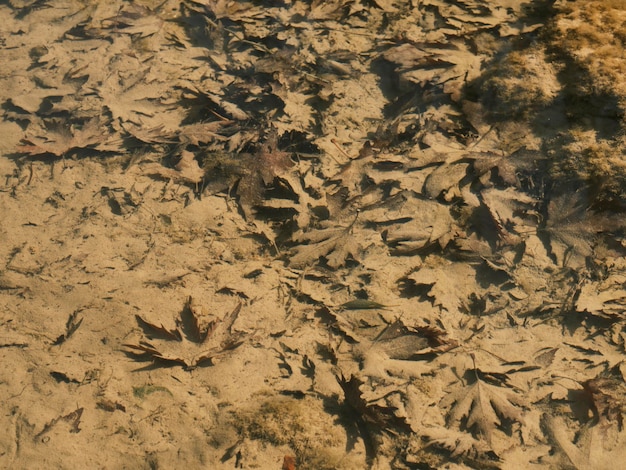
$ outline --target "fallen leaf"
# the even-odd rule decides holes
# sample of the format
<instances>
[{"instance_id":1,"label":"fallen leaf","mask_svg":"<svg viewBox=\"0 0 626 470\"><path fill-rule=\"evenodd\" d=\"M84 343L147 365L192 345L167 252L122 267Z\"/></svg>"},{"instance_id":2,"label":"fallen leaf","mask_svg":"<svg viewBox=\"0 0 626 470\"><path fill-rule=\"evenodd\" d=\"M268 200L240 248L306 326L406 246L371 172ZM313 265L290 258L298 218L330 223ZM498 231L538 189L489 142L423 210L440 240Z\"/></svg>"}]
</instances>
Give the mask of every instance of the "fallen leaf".
<instances>
[{"instance_id":1,"label":"fallen leaf","mask_svg":"<svg viewBox=\"0 0 626 470\"><path fill-rule=\"evenodd\" d=\"M380 240L380 235L373 231L363 230L359 225L355 226L357 220L356 216L352 223L343 227L332 224L322 224L325 228L296 233L293 237L293 241L299 243L293 250L293 254L289 258L289 265L296 268L301 268L307 265L315 264L324 257L329 267L336 268L343 265L348 257L358 260L359 256L366 247Z\"/></svg>"},{"instance_id":2,"label":"fallen leaf","mask_svg":"<svg viewBox=\"0 0 626 470\"><path fill-rule=\"evenodd\" d=\"M196 159L194 153L182 149L179 160L175 165L175 169L167 168L157 163L149 163L141 166L141 171L145 174L158 176L162 178L171 179L175 181L194 184L200 183L205 177L205 170L201 168Z\"/></svg>"},{"instance_id":3,"label":"fallen leaf","mask_svg":"<svg viewBox=\"0 0 626 470\"><path fill-rule=\"evenodd\" d=\"M368 460L372 461L376 457L378 445L377 441L379 433L383 432L394 434L398 432L405 433L411 433L412 429L406 419L395 414L397 408L368 403L363 397L359 387L364 383L354 375L347 379L342 375L336 378L344 393L344 404L348 411L350 418L354 420L358 433L364 441Z\"/></svg>"},{"instance_id":4,"label":"fallen leaf","mask_svg":"<svg viewBox=\"0 0 626 470\"><path fill-rule=\"evenodd\" d=\"M569 260L576 266L582 265L585 257L590 256L593 252L594 245L600 232L614 230L620 225L620 221L608 216L592 212L589 208L589 202L585 193L580 191L566 193L551 200L548 205L548 216L544 229L550 237L550 245L553 253L561 265L566 265Z\"/></svg>"},{"instance_id":5,"label":"fallen leaf","mask_svg":"<svg viewBox=\"0 0 626 470\"><path fill-rule=\"evenodd\" d=\"M147 341L141 341L137 344L125 344L127 354L136 360L143 361L152 361L155 366L159 363L174 365L181 365L185 370L189 371L204 365L211 364L214 358L228 351L235 349L243 343L243 335L232 331L232 326L241 309L241 304L237 305L233 311L222 319L209 322L204 328L200 328L198 308L190 297L178 319L176 329L171 330L148 322L137 316L137 320L148 338L160 339L159 343L155 344Z\"/></svg>"},{"instance_id":6,"label":"fallen leaf","mask_svg":"<svg viewBox=\"0 0 626 470\"><path fill-rule=\"evenodd\" d=\"M62 157L74 151L83 150L102 151L106 152L121 151L121 144L112 140L106 125L100 118L93 118L81 125L73 124L63 119L52 119L44 121L45 129L35 135L29 135L22 140L16 152L33 156L39 156L48 154L58 157Z\"/></svg>"},{"instance_id":7,"label":"fallen leaf","mask_svg":"<svg viewBox=\"0 0 626 470\"><path fill-rule=\"evenodd\" d=\"M441 402L441 406L451 407L448 413L448 424L458 426L461 430L471 432L480 439L482 439L491 444L493 434L496 429L505 430L505 421L523 423L522 410L518 407L522 400L510 392L504 391L502 387L491 385L482 380L478 369L466 370L466 375L472 382L456 391L451 393Z\"/></svg>"}]
</instances>

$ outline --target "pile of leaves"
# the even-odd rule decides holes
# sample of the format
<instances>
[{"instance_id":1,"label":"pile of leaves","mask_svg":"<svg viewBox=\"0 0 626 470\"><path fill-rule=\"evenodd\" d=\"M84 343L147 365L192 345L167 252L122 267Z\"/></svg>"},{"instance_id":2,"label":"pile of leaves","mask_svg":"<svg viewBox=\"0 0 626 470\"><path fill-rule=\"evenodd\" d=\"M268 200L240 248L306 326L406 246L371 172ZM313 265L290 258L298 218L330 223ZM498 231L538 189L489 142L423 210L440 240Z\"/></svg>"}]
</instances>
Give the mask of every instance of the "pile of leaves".
<instances>
[{"instance_id":1,"label":"pile of leaves","mask_svg":"<svg viewBox=\"0 0 626 470\"><path fill-rule=\"evenodd\" d=\"M25 134L15 153L23 160L123 156L128 170L190 186L198 197L210 193L236 200L245 233L262 237L259 255L284 262L295 327L322 330L330 339L309 352L282 347L281 361L302 363L312 385L299 393L315 394L322 363L336 371L337 394L333 399L365 445L368 463L387 458L395 468L437 468L450 460L475 468L513 467L522 463L563 468L602 468L624 457L623 414L626 334L623 217L614 215L622 206L623 158L604 152L611 143L598 137L612 119L622 127L624 90L598 80L597 55L584 55L559 39L574 30L575 7L560 8L559 2L338 0L287 0L269 5L246 1L83 2L64 0L51 9L45 2L10 0L11 22L3 46L9 56L28 41L19 31L21 19L34 14L48 15L46 44L28 44L31 54L9 57L2 83L13 91L3 106L3 118L21 124ZM162 346L145 341L127 346L141 359L178 364L191 370L242 344L231 328L240 307L223 320L223 342L207 347L217 323L201 328L190 302L176 330L137 319L147 337L160 337ZM602 98L618 103L615 115L602 115L602 127L566 100L573 94L572 70L586 75L574 93L586 99ZM588 1L587 13L622 19L622 8ZM600 148L589 162L573 150L585 135L587 152ZM600 35L613 25L597 21L586 25ZM602 165L608 165L610 181L599 181ZM566 156L554 150L569 138ZM171 354L162 351L166 344L178 346ZM623 33L613 30L614 41L623 41ZM569 129L574 114L578 131Z\"/></svg>"}]
</instances>

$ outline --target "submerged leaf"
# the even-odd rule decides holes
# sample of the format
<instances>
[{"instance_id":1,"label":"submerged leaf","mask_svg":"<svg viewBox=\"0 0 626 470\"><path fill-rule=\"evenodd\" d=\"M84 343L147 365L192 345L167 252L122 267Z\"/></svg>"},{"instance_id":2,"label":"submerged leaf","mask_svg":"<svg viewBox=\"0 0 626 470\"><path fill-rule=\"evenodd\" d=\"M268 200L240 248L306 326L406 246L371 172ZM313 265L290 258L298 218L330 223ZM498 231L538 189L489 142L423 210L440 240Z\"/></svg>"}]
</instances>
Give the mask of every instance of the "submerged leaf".
<instances>
[{"instance_id":1,"label":"submerged leaf","mask_svg":"<svg viewBox=\"0 0 626 470\"><path fill-rule=\"evenodd\" d=\"M522 413L519 407L521 400L509 392L503 391L502 387L491 385L482 380L477 369L469 371L468 376L474 375L474 382L466 387L462 387L447 396L442 402L442 406L451 406L448 415L448 423L457 425L463 430L471 431L478 437L491 443L493 432L497 429L503 429L504 420L523 423Z\"/></svg>"},{"instance_id":2,"label":"submerged leaf","mask_svg":"<svg viewBox=\"0 0 626 470\"><path fill-rule=\"evenodd\" d=\"M593 212L589 209L589 201L584 191L566 193L551 200L548 206L548 217L545 228L550 237L551 247L554 253L564 252L559 258L562 263L566 263L568 254L583 258L591 255L599 233L616 229L621 225L621 221L613 217ZM573 260L579 265L582 261Z\"/></svg>"},{"instance_id":3,"label":"submerged leaf","mask_svg":"<svg viewBox=\"0 0 626 470\"><path fill-rule=\"evenodd\" d=\"M160 340L156 345L146 341L141 341L137 344L124 344L128 349L127 354L136 360L175 365L180 365L186 370L192 370L199 366L212 363L212 359L228 351L236 348L243 343L243 335L232 331L232 326L241 309L241 302L221 320L212 320L204 329L200 325L198 307L193 303L193 299L189 297L177 322L177 328L173 330L147 322L139 316L136 317L138 322L148 337ZM176 341L177 347L170 344L172 340Z\"/></svg>"}]
</instances>

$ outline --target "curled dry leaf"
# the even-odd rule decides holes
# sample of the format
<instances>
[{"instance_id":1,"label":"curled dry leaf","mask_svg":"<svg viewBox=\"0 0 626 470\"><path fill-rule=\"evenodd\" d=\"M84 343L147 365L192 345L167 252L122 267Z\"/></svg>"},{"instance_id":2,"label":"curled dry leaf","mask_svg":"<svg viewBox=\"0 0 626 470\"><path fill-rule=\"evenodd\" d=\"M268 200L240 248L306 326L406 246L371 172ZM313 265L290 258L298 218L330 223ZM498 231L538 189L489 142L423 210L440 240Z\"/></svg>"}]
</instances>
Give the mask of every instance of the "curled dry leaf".
<instances>
[{"instance_id":1,"label":"curled dry leaf","mask_svg":"<svg viewBox=\"0 0 626 470\"><path fill-rule=\"evenodd\" d=\"M84 409L85 408L80 407L66 415L60 416L52 420L46 424L42 430L38 434L34 436L34 440L36 441L49 432L61 423L67 423L69 426L69 433L76 433L80 432L80 422Z\"/></svg>"}]
</instances>

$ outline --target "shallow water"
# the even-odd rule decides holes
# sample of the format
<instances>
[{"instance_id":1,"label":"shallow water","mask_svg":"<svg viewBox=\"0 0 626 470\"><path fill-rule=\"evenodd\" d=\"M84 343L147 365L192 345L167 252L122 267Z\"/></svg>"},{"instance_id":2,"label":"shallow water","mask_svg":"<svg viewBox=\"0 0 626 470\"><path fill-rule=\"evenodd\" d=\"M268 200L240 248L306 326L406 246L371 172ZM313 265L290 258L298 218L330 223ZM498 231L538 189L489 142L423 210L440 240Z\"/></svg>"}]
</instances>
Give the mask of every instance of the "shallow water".
<instances>
[{"instance_id":1,"label":"shallow water","mask_svg":"<svg viewBox=\"0 0 626 470\"><path fill-rule=\"evenodd\" d=\"M0 352L7 367L0 374L6 435L0 439L0 463L7 468L58 467L154 468L186 465L192 468L604 468L623 455L625 266L622 215L624 202L624 6L619 2L414 2L379 0L252 2L14 2L0 5L2 69L1 75L0 167L5 178L0 190Z\"/></svg>"}]
</instances>

